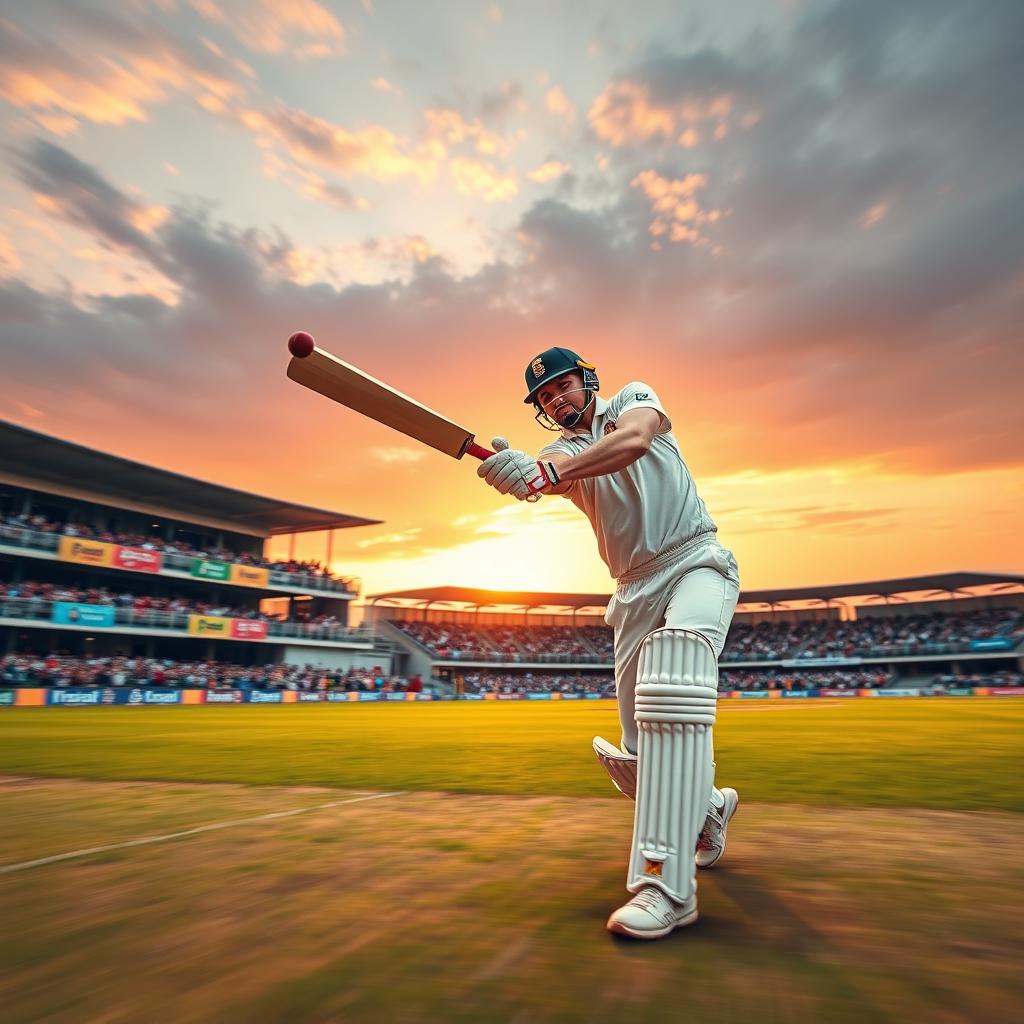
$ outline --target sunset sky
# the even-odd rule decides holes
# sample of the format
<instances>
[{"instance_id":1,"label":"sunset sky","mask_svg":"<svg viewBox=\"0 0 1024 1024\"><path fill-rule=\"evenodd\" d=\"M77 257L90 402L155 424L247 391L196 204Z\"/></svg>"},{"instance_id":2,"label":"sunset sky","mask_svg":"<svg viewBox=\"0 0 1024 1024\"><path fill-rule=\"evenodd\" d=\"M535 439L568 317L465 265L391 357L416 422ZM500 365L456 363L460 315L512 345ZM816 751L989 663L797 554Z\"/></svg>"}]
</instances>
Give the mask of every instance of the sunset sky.
<instances>
[{"instance_id":1,"label":"sunset sky","mask_svg":"<svg viewBox=\"0 0 1024 1024\"><path fill-rule=\"evenodd\" d=\"M544 347L567 345L597 365L606 396L634 378L651 383L668 410L685 457L747 587L802 585L961 569L1024 572L1024 342L1024 91L1019 65L1024 3L914 0L660 2L145 0L0 2L0 380L0 417L90 446L232 486L386 521L335 535L335 569L362 577L366 593L436 584L589 591L611 587L585 519L559 497L524 506L485 487L467 460L459 464L303 390L285 378L287 335L303 327L325 347L467 425L485 445L496 433L535 453L548 439L522 403L524 367ZM298 541L297 553L323 558L324 535Z\"/></svg>"}]
</instances>

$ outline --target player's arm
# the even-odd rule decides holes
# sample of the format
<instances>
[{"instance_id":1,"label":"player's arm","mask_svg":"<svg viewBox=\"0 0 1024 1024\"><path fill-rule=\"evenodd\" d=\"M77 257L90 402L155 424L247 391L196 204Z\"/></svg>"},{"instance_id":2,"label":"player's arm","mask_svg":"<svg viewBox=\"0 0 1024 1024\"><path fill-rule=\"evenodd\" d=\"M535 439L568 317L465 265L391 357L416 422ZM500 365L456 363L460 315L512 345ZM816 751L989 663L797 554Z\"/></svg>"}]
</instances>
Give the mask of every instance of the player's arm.
<instances>
[{"instance_id":1,"label":"player's arm","mask_svg":"<svg viewBox=\"0 0 1024 1024\"><path fill-rule=\"evenodd\" d=\"M602 476L624 469L642 457L648 450L661 425L662 416L656 409L645 407L631 410L620 415L616 422L616 429L603 437L590 447L573 456L551 455L548 459L554 464L559 480L558 486L544 493L562 493L576 480Z\"/></svg>"}]
</instances>

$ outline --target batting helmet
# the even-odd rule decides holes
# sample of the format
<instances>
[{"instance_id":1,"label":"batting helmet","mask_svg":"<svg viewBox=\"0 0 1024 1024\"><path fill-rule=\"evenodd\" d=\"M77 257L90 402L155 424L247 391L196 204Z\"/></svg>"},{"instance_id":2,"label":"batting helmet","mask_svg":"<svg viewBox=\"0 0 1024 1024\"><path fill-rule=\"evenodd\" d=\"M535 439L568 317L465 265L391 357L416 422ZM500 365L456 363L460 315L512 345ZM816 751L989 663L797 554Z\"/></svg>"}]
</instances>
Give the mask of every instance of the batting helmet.
<instances>
[{"instance_id":1,"label":"batting helmet","mask_svg":"<svg viewBox=\"0 0 1024 1024\"><path fill-rule=\"evenodd\" d=\"M535 394L545 384L570 372L582 372L584 390L595 392L600 388L595 366L584 361L577 353L565 348L557 347L546 350L533 359L527 367L525 373L527 392L524 404L536 404Z\"/></svg>"}]
</instances>

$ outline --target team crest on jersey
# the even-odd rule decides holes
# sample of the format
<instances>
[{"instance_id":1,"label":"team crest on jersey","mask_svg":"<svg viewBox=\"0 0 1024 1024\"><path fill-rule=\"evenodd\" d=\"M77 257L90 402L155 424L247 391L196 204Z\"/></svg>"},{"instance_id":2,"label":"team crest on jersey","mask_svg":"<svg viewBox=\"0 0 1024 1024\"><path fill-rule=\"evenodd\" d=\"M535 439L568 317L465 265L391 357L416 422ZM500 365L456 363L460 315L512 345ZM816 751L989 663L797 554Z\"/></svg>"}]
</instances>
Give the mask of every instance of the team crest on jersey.
<instances>
[{"instance_id":1,"label":"team crest on jersey","mask_svg":"<svg viewBox=\"0 0 1024 1024\"><path fill-rule=\"evenodd\" d=\"M605 424L603 430L603 434L606 436L613 432L617 429L615 421L610 421Z\"/></svg>"},{"instance_id":2,"label":"team crest on jersey","mask_svg":"<svg viewBox=\"0 0 1024 1024\"><path fill-rule=\"evenodd\" d=\"M530 365L535 378L541 378L546 371L543 363L540 358L535 358Z\"/></svg>"}]
</instances>

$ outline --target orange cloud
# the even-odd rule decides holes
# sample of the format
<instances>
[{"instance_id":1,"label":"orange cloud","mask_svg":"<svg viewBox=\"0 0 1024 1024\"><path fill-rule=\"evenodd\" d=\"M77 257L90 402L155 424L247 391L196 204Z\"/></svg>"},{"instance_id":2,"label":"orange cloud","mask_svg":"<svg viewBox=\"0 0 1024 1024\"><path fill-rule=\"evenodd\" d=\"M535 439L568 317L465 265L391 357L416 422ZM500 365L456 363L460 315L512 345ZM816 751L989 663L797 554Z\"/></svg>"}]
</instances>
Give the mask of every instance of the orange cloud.
<instances>
[{"instance_id":1,"label":"orange cloud","mask_svg":"<svg viewBox=\"0 0 1024 1024\"><path fill-rule=\"evenodd\" d=\"M620 146L628 142L642 141L657 136L668 138L673 136L675 131L675 119L672 112L651 102L648 90L645 86L627 81L615 84L605 89L595 101L588 114L588 121L597 136L615 146Z\"/></svg>"},{"instance_id":2,"label":"orange cloud","mask_svg":"<svg viewBox=\"0 0 1024 1024\"><path fill-rule=\"evenodd\" d=\"M493 164L464 157L456 157L451 165L456 188L462 193L478 196L488 203L509 201L517 195L518 187L514 176L502 174Z\"/></svg>"},{"instance_id":3,"label":"orange cloud","mask_svg":"<svg viewBox=\"0 0 1024 1024\"><path fill-rule=\"evenodd\" d=\"M138 230L145 234L151 234L166 221L169 215L169 210L165 207L151 204L151 206L133 208L128 216L128 221Z\"/></svg>"},{"instance_id":4,"label":"orange cloud","mask_svg":"<svg viewBox=\"0 0 1024 1024\"><path fill-rule=\"evenodd\" d=\"M723 138L722 126L726 124L734 105L733 97L725 93L706 99L687 97L670 102L663 102L653 99L647 85L624 79L609 86L595 100L588 114L588 120L597 137L616 147L645 141L654 138L674 139L684 147L692 147L700 140L696 127L709 121L716 124L714 137Z\"/></svg>"},{"instance_id":5,"label":"orange cloud","mask_svg":"<svg viewBox=\"0 0 1024 1024\"><path fill-rule=\"evenodd\" d=\"M0 230L0 276L8 276L21 269L22 263L9 238Z\"/></svg>"},{"instance_id":6,"label":"orange cloud","mask_svg":"<svg viewBox=\"0 0 1024 1024\"><path fill-rule=\"evenodd\" d=\"M426 450L422 448L411 448L395 446L379 446L371 449L371 455L379 461L385 464L391 464L414 463L422 461L426 456Z\"/></svg>"},{"instance_id":7,"label":"orange cloud","mask_svg":"<svg viewBox=\"0 0 1024 1024\"><path fill-rule=\"evenodd\" d=\"M143 40L139 52L94 53L89 61L83 61L55 46L37 44L27 38L16 26L3 22L0 29L11 37L8 55L0 67L0 97L17 108L32 111L41 125L61 136L72 133L80 120L113 125L146 120L145 108L176 93L207 94L224 100L240 93L237 66L221 61L218 67L191 58L167 40L157 37Z\"/></svg>"},{"instance_id":8,"label":"orange cloud","mask_svg":"<svg viewBox=\"0 0 1024 1024\"><path fill-rule=\"evenodd\" d=\"M550 160L528 173L527 177L531 180L538 183L546 183L557 179L572 169L569 165L557 160Z\"/></svg>"},{"instance_id":9,"label":"orange cloud","mask_svg":"<svg viewBox=\"0 0 1024 1024\"><path fill-rule=\"evenodd\" d=\"M293 108L280 107L268 112L250 110L240 113L239 120L257 136L257 142L265 146L276 143L284 147L295 160L319 165L347 175L359 174L378 180L391 180L401 177L413 177L423 182L432 180L437 172L437 160L444 152L437 147L428 145L413 147L383 127L372 125L353 132L345 129L326 120Z\"/></svg>"},{"instance_id":10,"label":"orange cloud","mask_svg":"<svg viewBox=\"0 0 1024 1024\"><path fill-rule=\"evenodd\" d=\"M389 93L398 96L402 96L402 90L391 82L383 77L378 76L370 81L371 87L377 91Z\"/></svg>"},{"instance_id":11,"label":"orange cloud","mask_svg":"<svg viewBox=\"0 0 1024 1024\"><path fill-rule=\"evenodd\" d=\"M695 243L706 242L699 229L706 224L716 222L721 216L720 210L703 210L695 194L707 186L707 176L702 174L691 174L682 179L671 179L663 177L652 170L646 170L636 175L631 182L632 187L641 189L650 201L652 210L655 215L649 227L650 233L656 237L667 235L672 242L688 241Z\"/></svg>"},{"instance_id":12,"label":"orange cloud","mask_svg":"<svg viewBox=\"0 0 1024 1024\"><path fill-rule=\"evenodd\" d=\"M576 110L575 106L560 86L556 84L546 93L545 102L547 110L553 115L570 124L574 122L576 117Z\"/></svg>"},{"instance_id":13,"label":"orange cloud","mask_svg":"<svg viewBox=\"0 0 1024 1024\"><path fill-rule=\"evenodd\" d=\"M304 196L341 210L366 210L369 206L368 202L343 186L326 181L323 177L299 163L284 159L272 148L264 146L262 168L267 179L288 183Z\"/></svg>"},{"instance_id":14,"label":"orange cloud","mask_svg":"<svg viewBox=\"0 0 1024 1024\"><path fill-rule=\"evenodd\" d=\"M278 54L289 51L295 56L314 59L335 55L343 49L346 35L343 25L329 10L312 0L192 0L191 5L202 17L231 31L242 44L257 53ZM295 42L295 36L313 42Z\"/></svg>"},{"instance_id":15,"label":"orange cloud","mask_svg":"<svg viewBox=\"0 0 1024 1024\"><path fill-rule=\"evenodd\" d=\"M449 147L471 142L478 153L487 156L507 156L515 146L517 139L504 137L485 128L479 119L467 120L457 111L449 108L426 109L424 115L427 125L428 137Z\"/></svg>"},{"instance_id":16,"label":"orange cloud","mask_svg":"<svg viewBox=\"0 0 1024 1024\"><path fill-rule=\"evenodd\" d=\"M888 215L889 204L885 202L881 202L870 207L863 215L860 222L862 227L867 228L871 227L883 220Z\"/></svg>"},{"instance_id":17,"label":"orange cloud","mask_svg":"<svg viewBox=\"0 0 1024 1024\"><path fill-rule=\"evenodd\" d=\"M304 285L329 282L339 289L357 282L364 284L376 283L386 279L408 278L415 267L439 256L423 237L414 235L389 237L379 237L348 244L320 248L291 247L284 253L278 264L283 276L294 283ZM400 461L398 457L389 461Z\"/></svg>"}]
</instances>

